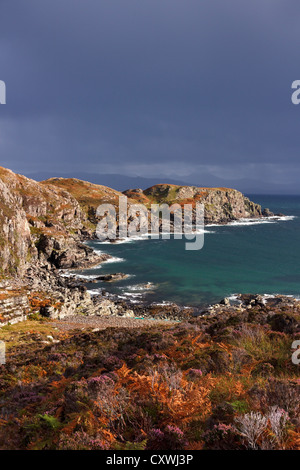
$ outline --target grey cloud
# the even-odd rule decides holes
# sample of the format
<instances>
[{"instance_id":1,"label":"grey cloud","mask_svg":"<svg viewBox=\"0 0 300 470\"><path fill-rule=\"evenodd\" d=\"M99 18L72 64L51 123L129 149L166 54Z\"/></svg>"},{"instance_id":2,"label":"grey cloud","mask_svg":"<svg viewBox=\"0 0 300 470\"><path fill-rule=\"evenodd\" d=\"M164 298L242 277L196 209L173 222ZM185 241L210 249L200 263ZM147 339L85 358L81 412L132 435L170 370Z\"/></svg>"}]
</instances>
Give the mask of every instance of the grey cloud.
<instances>
[{"instance_id":1,"label":"grey cloud","mask_svg":"<svg viewBox=\"0 0 300 470\"><path fill-rule=\"evenodd\" d=\"M290 98L292 80L299 79L298 48L300 33L298 25L300 6L298 1L264 0L245 3L238 0L187 0L142 1L138 0L86 0L33 0L8 2L3 0L0 9L0 41L1 79L7 83L7 105L0 107L0 140L1 164L21 173L32 174L42 168L56 175L70 171L117 173L180 179L190 182L196 179L205 184L241 185L240 189L257 191L257 182L268 187L270 192L298 192L300 171L298 160L300 108L292 105Z\"/></svg>"}]
</instances>

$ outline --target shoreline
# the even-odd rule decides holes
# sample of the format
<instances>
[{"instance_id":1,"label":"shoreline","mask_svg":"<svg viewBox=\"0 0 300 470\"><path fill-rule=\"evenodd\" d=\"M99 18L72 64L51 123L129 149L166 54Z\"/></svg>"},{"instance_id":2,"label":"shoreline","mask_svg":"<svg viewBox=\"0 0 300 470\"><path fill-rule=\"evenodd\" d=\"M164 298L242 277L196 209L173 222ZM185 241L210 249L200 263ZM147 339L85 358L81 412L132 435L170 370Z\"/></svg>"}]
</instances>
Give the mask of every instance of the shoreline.
<instances>
[{"instance_id":1,"label":"shoreline","mask_svg":"<svg viewBox=\"0 0 300 470\"><path fill-rule=\"evenodd\" d=\"M120 295L107 292L104 285L102 290L101 286L92 293L93 289L87 289L88 293L93 297L104 297L109 299L114 302L121 302L127 305L130 309L137 310L161 307L163 309L175 307L184 310L192 310L195 316L201 315L203 311L206 311L215 305L217 305L225 299L232 298L237 295L243 295L233 293L226 296L222 299L211 304L207 303L196 305L184 305L168 300L162 300L155 302L147 301L143 299L137 299L137 293L126 292L126 295ZM75 271L91 269L95 267L100 267L107 262L114 259L117 261L122 259L93 248L89 245L93 250L95 254L103 255L107 258L103 261L93 263L85 268L79 267L69 270L63 270L59 273L62 277L76 280L80 282L84 285L90 283L96 282L97 277L101 277L100 275L86 274L82 274L78 275ZM278 221L290 221L297 217L293 215L276 214L269 216L261 216L253 218L243 218L232 221L205 225L205 227L244 226L253 225L263 223L275 223ZM101 242L96 238L89 238L82 243L87 244L96 240L100 245L112 245L132 242L143 239L151 239L151 234L143 236L112 241ZM265 298L284 297L294 297L297 301L297 295L277 293L272 293L254 294L259 295ZM103 296L102 291L105 292Z\"/></svg>"},{"instance_id":2,"label":"shoreline","mask_svg":"<svg viewBox=\"0 0 300 470\"><path fill-rule=\"evenodd\" d=\"M79 265L66 268L57 268L52 265L39 265L29 267L21 283L18 279L3 281L1 287L2 298L0 308L0 325L22 321L32 314L38 314L53 319L63 319L78 315L117 318L140 319L170 320L181 321L190 318L210 315L225 308L234 311L242 311L248 306L238 302L238 297L250 296L254 303L263 305L267 302L283 302L290 306L294 302L299 302L299 293L282 294L281 290L259 294L235 294L234 291L221 300L221 296L210 303L204 302L195 305L181 304L168 300L161 300L158 295L157 301L145 300L144 295L151 284L144 282L135 286L125 286L126 296L122 292L110 293L105 290L105 285L103 278L112 276L117 281L122 279L125 273L116 273L112 274L113 270L104 270L110 272L101 276L101 272L96 275L91 272L85 275L85 271L104 264L122 259L103 252L97 249L101 243L97 238L89 236L77 243L84 245L87 258L79 260ZM229 223L225 225L233 226L251 223L266 223L259 218L240 220L240 224L233 225ZM275 223L279 220L292 220L297 216L273 216L267 222ZM100 286L91 294L92 281L97 277L102 277ZM96 248L92 247L87 243L96 241L100 244ZM225 224L216 224L222 228ZM122 249L118 255L122 257Z\"/></svg>"}]
</instances>

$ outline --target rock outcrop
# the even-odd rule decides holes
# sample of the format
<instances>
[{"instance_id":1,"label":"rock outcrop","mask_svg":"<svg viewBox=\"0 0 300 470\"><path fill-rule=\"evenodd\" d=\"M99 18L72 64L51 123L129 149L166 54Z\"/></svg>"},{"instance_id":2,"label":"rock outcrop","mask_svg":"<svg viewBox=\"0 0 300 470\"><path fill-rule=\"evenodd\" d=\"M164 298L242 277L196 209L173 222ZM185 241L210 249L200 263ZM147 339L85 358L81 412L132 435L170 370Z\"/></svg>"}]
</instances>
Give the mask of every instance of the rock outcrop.
<instances>
[{"instance_id":1,"label":"rock outcrop","mask_svg":"<svg viewBox=\"0 0 300 470\"><path fill-rule=\"evenodd\" d=\"M1 193L0 206L0 259L2 275L10 275L23 276L27 268L33 265L61 268L84 267L96 262L100 263L103 259L95 254L92 249L82 243L83 240L93 237L95 228L89 216L89 206L81 205L71 193L57 185L52 185L51 181L40 183L20 175L15 174L9 170L0 167L0 189ZM101 190L97 202L100 203L102 195Z\"/></svg>"},{"instance_id":2,"label":"rock outcrop","mask_svg":"<svg viewBox=\"0 0 300 470\"><path fill-rule=\"evenodd\" d=\"M27 319L27 315L30 311L29 301L27 295L21 290L2 289L0 292L0 325L3 326L7 325L9 323L11 324L26 320Z\"/></svg>"},{"instance_id":3,"label":"rock outcrop","mask_svg":"<svg viewBox=\"0 0 300 470\"><path fill-rule=\"evenodd\" d=\"M152 204L178 204L182 206L185 204L190 204L194 207L197 202L204 204L205 212L205 223L225 223L242 218L262 217L262 215L269 216L274 215L269 211L263 214L261 206L252 202L240 192L234 189L222 188L210 188L190 186L180 186L165 184L160 184L151 187L143 191L139 189L131 189L124 192L124 194L140 203L150 206Z\"/></svg>"},{"instance_id":4,"label":"rock outcrop","mask_svg":"<svg viewBox=\"0 0 300 470\"><path fill-rule=\"evenodd\" d=\"M121 273L111 273L113 274L108 274L99 276L94 280L98 281L111 282L114 282L122 280L127 278L128 276L127 274Z\"/></svg>"}]
</instances>

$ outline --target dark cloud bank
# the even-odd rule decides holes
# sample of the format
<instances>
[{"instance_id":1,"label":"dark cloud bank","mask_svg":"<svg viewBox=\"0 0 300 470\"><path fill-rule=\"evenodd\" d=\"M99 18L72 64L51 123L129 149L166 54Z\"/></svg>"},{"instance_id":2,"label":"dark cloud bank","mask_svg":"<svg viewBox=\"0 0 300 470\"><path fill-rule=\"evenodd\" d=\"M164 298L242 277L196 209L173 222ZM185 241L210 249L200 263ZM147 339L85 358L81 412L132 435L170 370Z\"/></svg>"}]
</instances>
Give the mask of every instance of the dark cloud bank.
<instances>
[{"instance_id":1,"label":"dark cloud bank","mask_svg":"<svg viewBox=\"0 0 300 470\"><path fill-rule=\"evenodd\" d=\"M291 104L291 83L299 78L300 5L298 0L254 0L250 2L215 0L53 0L0 0L0 78L7 84L7 104L0 107L0 164L20 173L37 178L65 175L81 177L124 189L128 186L148 186L157 182L181 182L201 185L233 186L245 192L300 193L299 176L300 108Z\"/></svg>"}]
</instances>

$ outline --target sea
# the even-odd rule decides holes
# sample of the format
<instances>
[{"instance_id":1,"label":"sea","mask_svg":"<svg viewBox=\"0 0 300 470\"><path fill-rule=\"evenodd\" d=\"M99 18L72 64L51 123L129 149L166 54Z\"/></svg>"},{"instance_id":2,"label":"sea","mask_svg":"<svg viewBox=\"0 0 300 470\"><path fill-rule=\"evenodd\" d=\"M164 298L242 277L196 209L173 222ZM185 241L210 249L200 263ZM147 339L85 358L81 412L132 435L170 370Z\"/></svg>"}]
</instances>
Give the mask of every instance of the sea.
<instances>
[{"instance_id":1,"label":"sea","mask_svg":"<svg viewBox=\"0 0 300 470\"><path fill-rule=\"evenodd\" d=\"M111 283L98 281L94 283L88 282L87 287L92 296L98 294L104 290L118 298L134 303L144 302L161 304L176 303L182 306L204 307L218 302L225 297L231 297L238 293L268 294L272 295L281 294L300 297L300 196L247 195L251 200L276 213L285 214L278 219L245 219L225 225L209 225L205 227L203 248L198 251L186 251L184 239L154 240L147 237L138 237L134 239L128 239L112 244L108 242L92 241L87 243L98 252L110 254L112 258L100 266L81 271L76 271L76 275L90 281L103 274L122 272L127 275L126 279Z\"/></svg>"}]
</instances>

